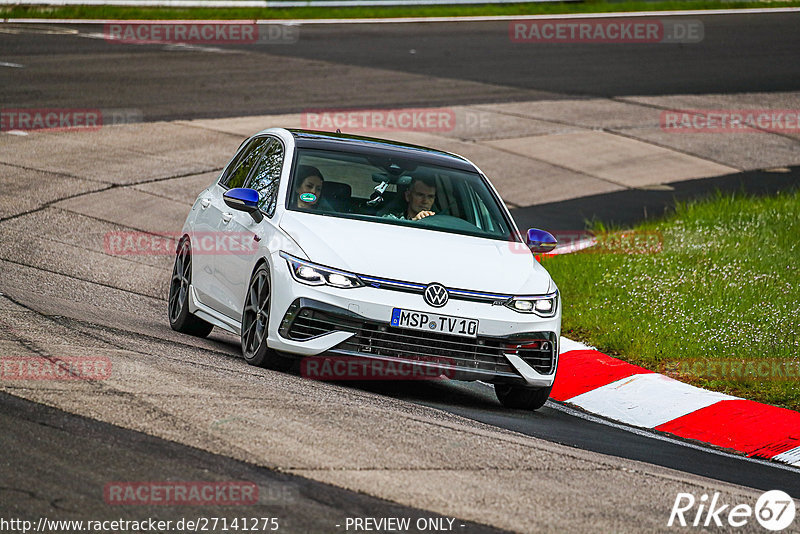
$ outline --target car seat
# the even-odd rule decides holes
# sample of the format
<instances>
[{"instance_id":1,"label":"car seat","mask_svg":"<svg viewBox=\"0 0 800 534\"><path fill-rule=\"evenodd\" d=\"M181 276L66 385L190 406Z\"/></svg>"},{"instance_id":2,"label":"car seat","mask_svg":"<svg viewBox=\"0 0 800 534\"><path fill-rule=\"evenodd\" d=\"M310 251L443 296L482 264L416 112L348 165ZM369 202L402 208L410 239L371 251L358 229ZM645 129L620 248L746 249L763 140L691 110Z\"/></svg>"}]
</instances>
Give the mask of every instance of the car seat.
<instances>
[{"instance_id":1,"label":"car seat","mask_svg":"<svg viewBox=\"0 0 800 534\"><path fill-rule=\"evenodd\" d=\"M326 200L334 211L347 213L351 211L350 209L352 189L350 185L346 183L326 181L324 180L322 188L322 198Z\"/></svg>"}]
</instances>

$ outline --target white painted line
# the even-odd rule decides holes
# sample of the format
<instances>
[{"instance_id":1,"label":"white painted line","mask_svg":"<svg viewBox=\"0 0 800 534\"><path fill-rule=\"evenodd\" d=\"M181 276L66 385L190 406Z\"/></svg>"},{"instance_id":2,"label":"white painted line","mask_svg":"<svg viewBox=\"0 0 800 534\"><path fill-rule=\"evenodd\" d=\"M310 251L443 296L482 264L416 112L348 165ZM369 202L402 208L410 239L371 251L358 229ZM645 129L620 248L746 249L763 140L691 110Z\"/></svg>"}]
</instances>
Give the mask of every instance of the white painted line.
<instances>
[{"instance_id":1,"label":"white painted line","mask_svg":"<svg viewBox=\"0 0 800 534\"><path fill-rule=\"evenodd\" d=\"M361 24L463 22L482 22L528 20L575 19L610 18L686 16L748 14L787 13L800 12L800 7L781 8L723 9L715 10L655 11L575 14L547 15L485 16L419 17L372 18L356 19L284 19L228 20L135 20L113 19L53 19L31 18L6 18L1 21L8 23L87 24L128 23L157 23L161 24L172 23L239 23L316 25L333 24ZM19 5L19 0L0 0L0 6L4 1L11 5Z\"/></svg>"},{"instance_id":2,"label":"white painted line","mask_svg":"<svg viewBox=\"0 0 800 534\"><path fill-rule=\"evenodd\" d=\"M635 426L646 428L652 428L724 400L732 400L738 398L732 396L695 387L656 373L633 375L569 399L568 403L611 419Z\"/></svg>"},{"instance_id":3,"label":"white painted line","mask_svg":"<svg viewBox=\"0 0 800 534\"><path fill-rule=\"evenodd\" d=\"M20 68L24 68L24 65L15 63L7 62L0 62L0 67Z\"/></svg>"},{"instance_id":4,"label":"white painted line","mask_svg":"<svg viewBox=\"0 0 800 534\"><path fill-rule=\"evenodd\" d=\"M646 437L661 441L720 456L754 463L800 474L800 469L792 466L774 462L769 460L738 455L693 443L680 440L653 431L636 428L613 422L575 409L551 399L546 402L547 407L560 411L568 415L628 432L639 436Z\"/></svg>"},{"instance_id":5,"label":"white painted line","mask_svg":"<svg viewBox=\"0 0 800 534\"><path fill-rule=\"evenodd\" d=\"M9 130L5 132L3 132L9 135L24 136L28 136L28 133L24 131L20 130Z\"/></svg>"},{"instance_id":6,"label":"white painted line","mask_svg":"<svg viewBox=\"0 0 800 534\"><path fill-rule=\"evenodd\" d=\"M777 455L772 458L774 460L786 463L795 466L800 466L800 447L798 447Z\"/></svg>"},{"instance_id":7,"label":"white painted line","mask_svg":"<svg viewBox=\"0 0 800 534\"><path fill-rule=\"evenodd\" d=\"M166 43L160 42L158 43L154 42L152 43L136 43L139 44L159 44L164 45L164 50L171 51L195 51L207 53L232 54L238 54L243 52L235 49L229 49L184 43Z\"/></svg>"},{"instance_id":8,"label":"white painted line","mask_svg":"<svg viewBox=\"0 0 800 534\"><path fill-rule=\"evenodd\" d=\"M79 36L85 38L95 39L102 40L110 40L108 35L102 33L92 32L90 33L82 33L76 34Z\"/></svg>"},{"instance_id":9,"label":"white painted line","mask_svg":"<svg viewBox=\"0 0 800 534\"><path fill-rule=\"evenodd\" d=\"M597 350L593 347L584 344L567 338L562 336L560 339L560 354L574 350Z\"/></svg>"},{"instance_id":10,"label":"white painted line","mask_svg":"<svg viewBox=\"0 0 800 534\"><path fill-rule=\"evenodd\" d=\"M293 21L300 24L334 24L391 22L396 23L443 22L480 22L526 20L579 19L642 17L667 16L715 15L726 14L755 14L775 12L800 12L800 7L796 8L769 8L705 10L669 11L652 11L600 13L564 14L519 15L491 16L413 17L401 17L386 19L301 19ZM256 22L276 22L268 20L259 20ZM0 0L1 1L14 1L12 0Z\"/></svg>"}]
</instances>

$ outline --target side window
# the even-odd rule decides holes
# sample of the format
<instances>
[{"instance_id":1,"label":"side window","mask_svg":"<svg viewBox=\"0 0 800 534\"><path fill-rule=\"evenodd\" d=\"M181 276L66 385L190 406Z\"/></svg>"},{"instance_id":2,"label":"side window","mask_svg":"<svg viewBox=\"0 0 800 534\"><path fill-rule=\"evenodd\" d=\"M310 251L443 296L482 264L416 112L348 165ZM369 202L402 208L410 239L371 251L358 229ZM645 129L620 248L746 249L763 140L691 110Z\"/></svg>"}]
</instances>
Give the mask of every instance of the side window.
<instances>
[{"instance_id":1,"label":"side window","mask_svg":"<svg viewBox=\"0 0 800 534\"><path fill-rule=\"evenodd\" d=\"M246 179L254 165L258 160L264 146L269 142L269 138L260 137L250 141L245 149L241 151L238 157L230 165L226 175L220 181L220 185L229 188L234 188L243 187Z\"/></svg>"},{"instance_id":2,"label":"side window","mask_svg":"<svg viewBox=\"0 0 800 534\"><path fill-rule=\"evenodd\" d=\"M274 213L278 195L278 190L284 157L284 149L282 144L279 140L272 138L266 147L256 168L248 183L248 187L258 191L260 199L260 207L270 218Z\"/></svg>"}]
</instances>

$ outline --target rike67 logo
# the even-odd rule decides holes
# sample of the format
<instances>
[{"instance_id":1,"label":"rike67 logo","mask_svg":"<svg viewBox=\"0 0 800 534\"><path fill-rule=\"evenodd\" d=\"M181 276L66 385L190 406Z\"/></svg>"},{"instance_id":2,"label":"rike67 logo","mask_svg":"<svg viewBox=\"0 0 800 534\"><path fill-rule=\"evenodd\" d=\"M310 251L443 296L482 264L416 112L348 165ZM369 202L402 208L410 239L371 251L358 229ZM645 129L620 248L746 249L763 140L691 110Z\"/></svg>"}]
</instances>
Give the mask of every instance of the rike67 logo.
<instances>
[{"instance_id":1,"label":"rike67 logo","mask_svg":"<svg viewBox=\"0 0 800 534\"><path fill-rule=\"evenodd\" d=\"M744 503L734 505L720 501L720 492L715 492L711 498L705 493L698 499L691 493L678 493L670 514L667 526L694 527L732 527L736 528L745 526L754 518L765 529L772 531L782 531L793 523L796 512L794 500L786 493L780 490L771 490L762 494L757 500L754 507Z\"/></svg>"}]
</instances>

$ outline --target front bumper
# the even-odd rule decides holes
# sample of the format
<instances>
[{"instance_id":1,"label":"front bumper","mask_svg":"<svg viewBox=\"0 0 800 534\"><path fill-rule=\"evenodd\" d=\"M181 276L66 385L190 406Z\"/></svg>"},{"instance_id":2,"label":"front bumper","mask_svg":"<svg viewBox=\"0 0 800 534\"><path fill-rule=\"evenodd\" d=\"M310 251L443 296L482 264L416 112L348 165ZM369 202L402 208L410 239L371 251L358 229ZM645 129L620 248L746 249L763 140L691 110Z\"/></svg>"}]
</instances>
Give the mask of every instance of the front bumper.
<instances>
[{"instance_id":1,"label":"front bumper","mask_svg":"<svg viewBox=\"0 0 800 534\"><path fill-rule=\"evenodd\" d=\"M389 361L399 361L429 369L438 369L447 377L462 380L477 380L522 383L527 381L524 373L530 369L527 378L535 380L555 374L557 341L553 332L539 332L501 338L481 336L474 339L444 334L394 327L321 302L302 298L292 303L283 318L280 334L284 339L302 342L323 337L336 332L349 332L353 335L330 348L325 353ZM429 372L421 376L430 376Z\"/></svg>"},{"instance_id":2,"label":"front bumper","mask_svg":"<svg viewBox=\"0 0 800 534\"><path fill-rule=\"evenodd\" d=\"M339 289L326 286L309 286L296 282L291 276L285 261L278 257L273 266L273 287L268 344L273 349L304 356L326 354L373 359L442 370L445 376L461 380L482 380L487 382L526 385L533 387L548 387L552 385L557 370L560 327L560 312L548 319L518 313L503 306L451 299L444 310L427 307L420 295L370 287ZM394 307L479 319L478 338L472 338L394 327L388 324Z\"/></svg>"}]
</instances>

